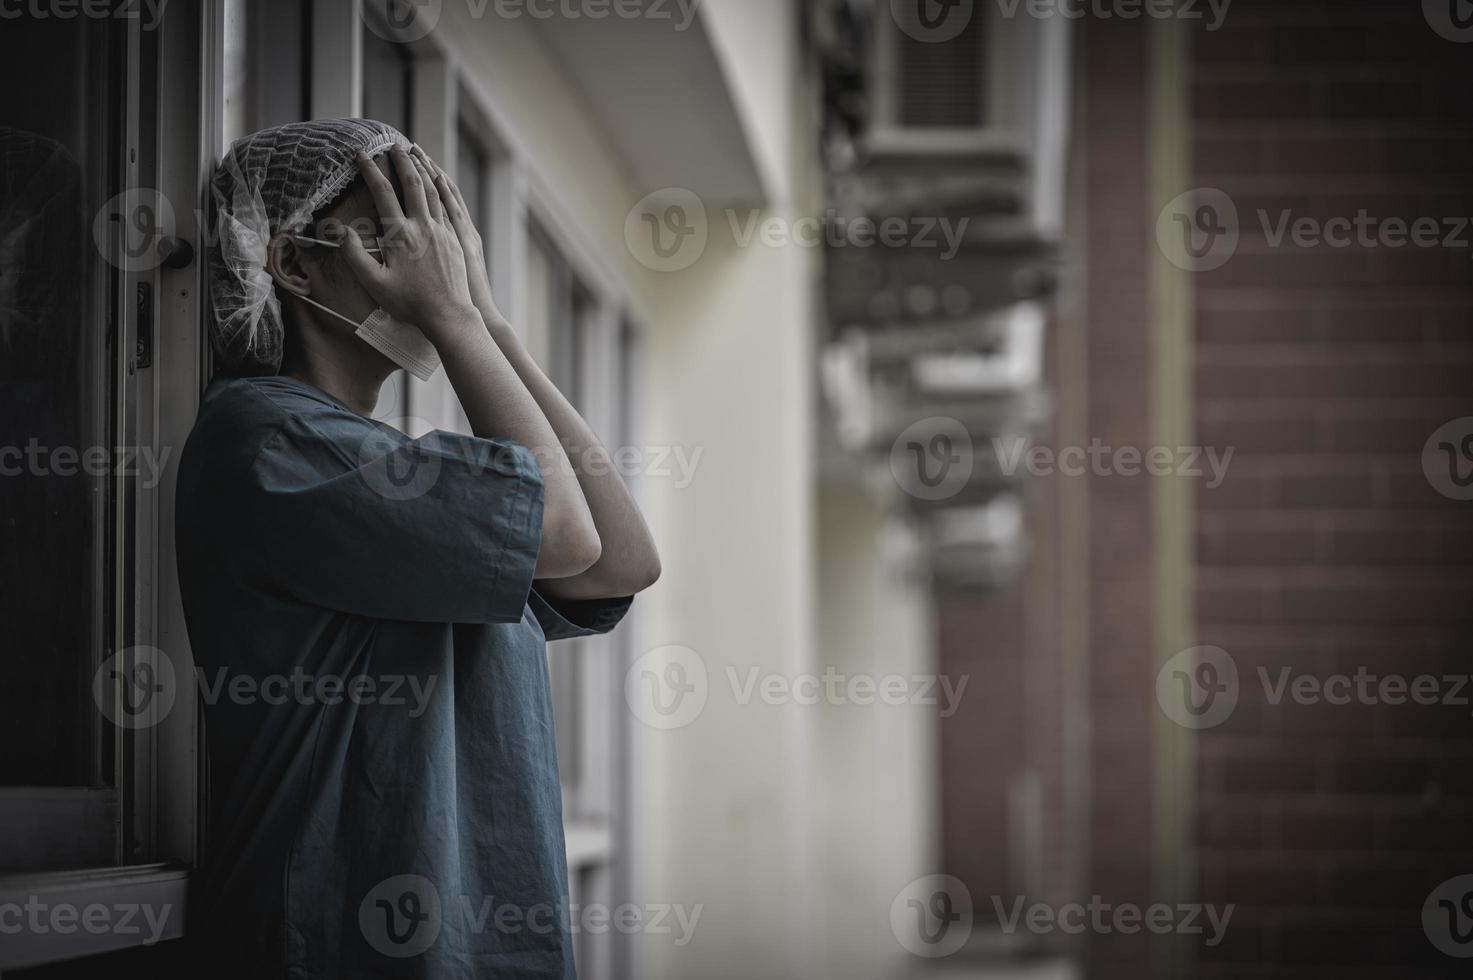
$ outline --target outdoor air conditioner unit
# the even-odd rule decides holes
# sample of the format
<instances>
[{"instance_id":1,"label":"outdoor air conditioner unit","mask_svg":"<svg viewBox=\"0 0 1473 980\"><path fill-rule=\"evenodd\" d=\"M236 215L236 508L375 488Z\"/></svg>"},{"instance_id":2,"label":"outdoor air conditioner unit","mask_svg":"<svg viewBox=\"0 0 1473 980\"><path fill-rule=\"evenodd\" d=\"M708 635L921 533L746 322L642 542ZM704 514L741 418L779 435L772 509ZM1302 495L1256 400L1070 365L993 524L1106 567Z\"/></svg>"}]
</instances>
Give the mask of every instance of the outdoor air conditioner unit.
<instances>
[{"instance_id":1,"label":"outdoor air conditioner unit","mask_svg":"<svg viewBox=\"0 0 1473 980\"><path fill-rule=\"evenodd\" d=\"M984 316L895 331L848 330L825 350L821 363L822 384L832 412L839 447L880 464L874 470L899 488L916 509L926 510L986 502L1002 489L1018 490L1027 474L1005 460L998 446L1027 445L1051 414L1051 402L1043 386L1043 337L1046 312L1039 303L1024 303ZM928 444L934 436L943 434L966 454L967 482L939 496L920 485L922 474L897 460L896 453L911 443Z\"/></svg>"},{"instance_id":2,"label":"outdoor air conditioner unit","mask_svg":"<svg viewBox=\"0 0 1473 980\"><path fill-rule=\"evenodd\" d=\"M870 47L870 114L864 144L872 165L905 167L906 158L922 160L933 175L932 187L946 187L948 158L978 187L973 192L996 196L1009 179L1017 179L1021 225L1047 239L1056 239L1062 228L1070 81L1069 20L1053 9L1038 17L1028 3L1003 0L875 0L873 42Z\"/></svg>"},{"instance_id":3,"label":"outdoor air conditioner unit","mask_svg":"<svg viewBox=\"0 0 1473 980\"><path fill-rule=\"evenodd\" d=\"M934 581L941 587L953 586L971 589L998 589L1007 587L1015 582L1025 566L1030 547L1024 519L1022 502L1015 494L1001 493L979 506L962 506L935 512L930 518L930 549Z\"/></svg>"}]
</instances>

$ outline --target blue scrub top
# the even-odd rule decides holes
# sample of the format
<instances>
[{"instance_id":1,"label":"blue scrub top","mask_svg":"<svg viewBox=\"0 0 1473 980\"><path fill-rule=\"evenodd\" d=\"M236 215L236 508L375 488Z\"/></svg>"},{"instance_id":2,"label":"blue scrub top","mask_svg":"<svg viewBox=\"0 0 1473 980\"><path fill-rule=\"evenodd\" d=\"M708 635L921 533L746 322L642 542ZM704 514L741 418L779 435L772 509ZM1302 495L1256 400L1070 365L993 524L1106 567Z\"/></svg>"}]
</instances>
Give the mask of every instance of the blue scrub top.
<instances>
[{"instance_id":1,"label":"blue scrub top","mask_svg":"<svg viewBox=\"0 0 1473 980\"><path fill-rule=\"evenodd\" d=\"M543 482L533 454L516 443L435 432L416 440L363 416L305 382L278 377L216 381L210 387L180 461L176 531L181 586L208 744L210 817L205 859L193 886L187 931L214 974L258 978L573 978L567 907L567 877L545 641L610 631L632 601L559 602L533 585L543 506Z\"/></svg>"}]
</instances>

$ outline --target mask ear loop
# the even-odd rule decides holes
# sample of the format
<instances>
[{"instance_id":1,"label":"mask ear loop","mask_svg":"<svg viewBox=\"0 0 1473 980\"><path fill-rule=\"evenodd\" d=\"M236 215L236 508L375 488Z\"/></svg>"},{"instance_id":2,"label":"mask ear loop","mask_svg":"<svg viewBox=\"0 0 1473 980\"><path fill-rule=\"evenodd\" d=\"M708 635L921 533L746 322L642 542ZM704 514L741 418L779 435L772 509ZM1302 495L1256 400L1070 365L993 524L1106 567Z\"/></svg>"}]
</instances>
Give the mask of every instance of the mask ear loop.
<instances>
[{"instance_id":1,"label":"mask ear loop","mask_svg":"<svg viewBox=\"0 0 1473 980\"><path fill-rule=\"evenodd\" d=\"M339 249L343 247L341 243L333 242L302 235L291 235L294 240ZM365 252L372 254L382 254L383 250L381 247L365 247Z\"/></svg>"},{"instance_id":2,"label":"mask ear loop","mask_svg":"<svg viewBox=\"0 0 1473 980\"><path fill-rule=\"evenodd\" d=\"M321 303L314 300L307 296L299 295L293 297L307 303L323 311L356 328L360 328L364 325L353 320L345 315L334 310Z\"/></svg>"}]
</instances>

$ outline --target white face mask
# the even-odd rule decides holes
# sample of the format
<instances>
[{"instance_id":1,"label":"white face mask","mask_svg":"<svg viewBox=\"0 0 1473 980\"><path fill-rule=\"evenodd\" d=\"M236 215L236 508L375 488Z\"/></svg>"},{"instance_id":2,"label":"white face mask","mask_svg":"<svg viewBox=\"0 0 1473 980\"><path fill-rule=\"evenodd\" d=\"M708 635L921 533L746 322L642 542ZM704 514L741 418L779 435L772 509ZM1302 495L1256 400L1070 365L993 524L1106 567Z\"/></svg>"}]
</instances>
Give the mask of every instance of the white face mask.
<instances>
[{"instance_id":1,"label":"white face mask","mask_svg":"<svg viewBox=\"0 0 1473 980\"><path fill-rule=\"evenodd\" d=\"M427 382L435 375L442 363L438 351L417 327L399 320L382 308L378 308L360 323L308 297L300 296L303 301L355 327L355 335L422 381ZM340 247L335 243L304 238L303 240L331 247Z\"/></svg>"}]
</instances>

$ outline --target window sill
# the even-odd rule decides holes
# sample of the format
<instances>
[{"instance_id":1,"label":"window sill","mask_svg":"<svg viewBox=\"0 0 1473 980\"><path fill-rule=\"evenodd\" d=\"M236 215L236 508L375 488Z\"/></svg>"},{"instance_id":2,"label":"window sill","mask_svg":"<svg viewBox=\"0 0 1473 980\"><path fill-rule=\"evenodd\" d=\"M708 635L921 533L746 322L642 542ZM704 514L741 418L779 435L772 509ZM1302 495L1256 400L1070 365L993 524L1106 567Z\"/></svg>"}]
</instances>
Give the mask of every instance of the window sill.
<instances>
[{"instance_id":1,"label":"window sill","mask_svg":"<svg viewBox=\"0 0 1473 980\"><path fill-rule=\"evenodd\" d=\"M151 944L183 937L190 870L178 865L156 864L121 868L9 876L0 878L0 930L6 938L0 949L0 970L31 966Z\"/></svg>"}]
</instances>

